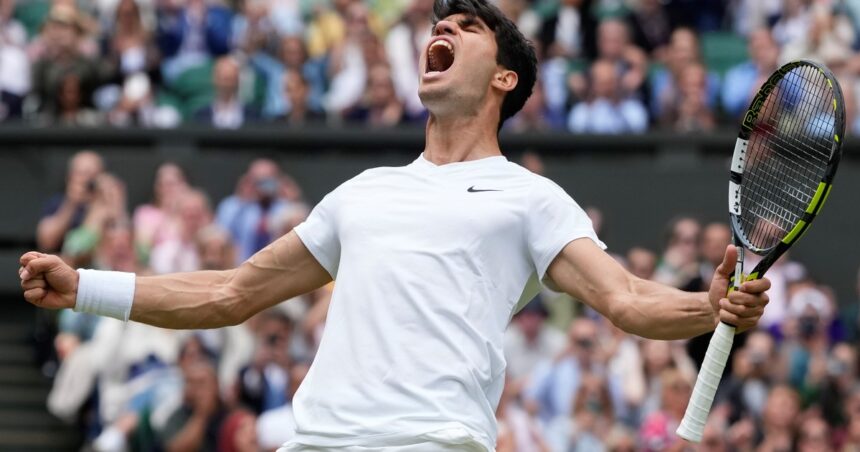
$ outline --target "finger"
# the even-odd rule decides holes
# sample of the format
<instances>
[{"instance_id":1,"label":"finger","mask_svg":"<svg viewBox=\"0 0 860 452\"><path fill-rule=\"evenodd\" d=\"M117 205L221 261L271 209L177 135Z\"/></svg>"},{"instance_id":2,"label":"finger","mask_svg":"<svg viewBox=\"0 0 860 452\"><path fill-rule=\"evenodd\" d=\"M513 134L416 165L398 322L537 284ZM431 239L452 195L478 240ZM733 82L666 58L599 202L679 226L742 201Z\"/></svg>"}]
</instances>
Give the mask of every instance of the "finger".
<instances>
[{"instance_id":1,"label":"finger","mask_svg":"<svg viewBox=\"0 0 860 452\"><path fill-rule=\"evenodd\" d=\"M770 289L771 283L769 279L765 278L761 279L749 281L743 283L740 288L741 292L750 293L762 293Z\"/></svg>"},{"instance_id":2,"label":"finger","mask_svg":"<svg viewBox=\"0 0 860 452\"><path fill-rule=\"evenodd\" d=\"M30 251L22 255L19 260L20 266L25 266L31 261L38 258L45 257L46 255L42 253L34 251Z\"/></svg>"},{"instance_id":3,"label":"finger","mask_svg":"<svg viewBox=\"0 0 860 452\"><path fill-rule=\"evenodd\" d=\"M741 304L737 304L730 302L727 298L720 299L721 316L723 311L730 313L735 316L741 318L754 318L760 316L763 312L764 306L760 305L748 306Z\"/></svg>"},{"instance_id":4,"label":"finger","mask_svg":"<svg viewBox=\"0 0 860 452\"><path fill-rule=\"evenodd\" d=\"M732 313L725 310L721 310L720 315L720 320L725 323L735 326L739 332L746 330L755 326L757 322L757 318L750 318L742 317Z\"/></svg>"},{"instance_id":5,"label":"finger","mask_svg":"<svg viewBox=\"0 0 860 452\"><path fill-rule=\"evenodd\" d=\"M46 288L47 286L45 279L39 278L34 278L29 280L21 282L21 288L25 291L36 288Z\"/></svg>"},{"instance_id":6,"label":"finger","mask_svg":"<svg viewBox=\"0 0 860 452\"><path fill-rule=\"evenodd\" d=\"M29 261L21 275L22 282L28 280L35 276L48 271L56 264L55 257L47 255L43 257L35 258Z\"/></svg>"},{"instance_id":7,"label":"finger","mask_svg":"<svg viewBox=\"0 0 860 452\"><path fill-rule=\"evenodd\" d=\"M37 306L41 306L42 301L47 293L45 289L39 288L34 288L36 289L31 289L24 292L24 297L26 301Z\"/></svg>"},{"instance_id":8,"label":"finger","mask_svg":"<svg viewBox=\"0 0 860 452\"><path fill-rule=\"evenodd\" d=\"M764 307L769 301L769 296L764 293L760 293L752 294L740 292L731 292L727 297L732 304L750 307Z\"/></svg>"},{"instance_id":9,"label":"finger","mask_svg":"<svg viewBox=\"0 0 860 452\"><path fill-rule=\"evenodd\" d=\"M738 252L737 248L733 245L728 245L725 252L723 262L717 267L716 271L728 279L735 270L735 264L737 260Z\"/></svg>"}]
</instances>

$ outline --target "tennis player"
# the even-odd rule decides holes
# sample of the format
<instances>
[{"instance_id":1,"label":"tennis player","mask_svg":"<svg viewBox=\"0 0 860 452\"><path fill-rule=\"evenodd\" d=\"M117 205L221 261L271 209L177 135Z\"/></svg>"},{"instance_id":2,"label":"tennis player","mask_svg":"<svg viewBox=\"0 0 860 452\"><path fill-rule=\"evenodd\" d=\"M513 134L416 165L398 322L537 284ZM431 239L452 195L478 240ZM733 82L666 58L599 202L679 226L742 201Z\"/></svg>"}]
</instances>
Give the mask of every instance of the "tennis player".
<instances>
[{"instance_id":1,"label":"tennis player","mask_svg":"<svg viewBox=\"0 0 860 452\"><path fill-rule=\"evenodd\" d=\"M720 318L745 330L756 324L767 301L768 280L750 281L725 298L737 251L729 246L708 293L687 293L633 276L607 254L582 209L557 185L506 160L500 151L496 134L502 122L521 108L536 82L535 52L510 20L485 0L436 0L434 33L420 60L420 97L429 111L424 152L408 166L371 169L344 183L324 198L304 222L233 270L140 277L123 273L71 269L55 256L31 252L22 256L19 273L26 301L43 308L67 308L169 328L212 328L237 324L273 305L337 280L324 334L315 360L294 401L297 435L282 451L494 451L496 432L495 410L502 392L505 369L503 333L513 313L538 291L541 282L585 302L627 332L656 339L690 338L713 330Z\"/></svg>"}]
</instances>

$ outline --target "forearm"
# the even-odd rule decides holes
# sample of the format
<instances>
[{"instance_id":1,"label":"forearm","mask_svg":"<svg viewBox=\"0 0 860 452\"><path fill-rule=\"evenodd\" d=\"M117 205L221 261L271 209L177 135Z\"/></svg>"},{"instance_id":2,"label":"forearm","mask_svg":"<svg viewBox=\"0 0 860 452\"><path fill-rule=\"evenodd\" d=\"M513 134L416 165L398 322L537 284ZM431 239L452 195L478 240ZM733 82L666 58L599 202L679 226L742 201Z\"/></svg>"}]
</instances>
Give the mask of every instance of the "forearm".
<instances>
[{"instance_id":1,"label":"forearm","mask_svg":"<svg viewBox=\"0 0 860 452\"><path fill-rule=\"evenodd\" d=\"M165 328L180 329L200 329L221 327L235 324L245 320L249 315L243 293L232 288L229 284L235 273L235 269L226 271L207 271L144 277L137 277L130 320Z\"/></svg>"},{"instance_id":2,"label":"forearm","mask_svg":"<svg viewBox=\"0 0 860 452\"><path fill-rule=\"evenodd\" d=\"M615 324L626 332L650 339L668 340L690 338L712 331L719 320L706 292L686 292L658 283L637 278L630 281L630 291L615 295L614 299L608 303L610 307L609 317Z\"/></svg>"}]
</instances>

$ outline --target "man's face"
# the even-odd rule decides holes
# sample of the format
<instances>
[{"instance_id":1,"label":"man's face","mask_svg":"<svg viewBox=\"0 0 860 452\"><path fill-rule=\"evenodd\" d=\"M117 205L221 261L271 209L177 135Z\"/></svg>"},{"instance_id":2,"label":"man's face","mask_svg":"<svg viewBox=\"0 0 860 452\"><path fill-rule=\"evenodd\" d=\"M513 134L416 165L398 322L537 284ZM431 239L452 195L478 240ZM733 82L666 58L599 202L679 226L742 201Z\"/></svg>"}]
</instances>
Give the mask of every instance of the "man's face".
<instances>
[{"instance_id":1,"label":"man's face","mask_svg":"<svg viewBox=\"0 0 860 452\"><path fill-rule=\"evenodd\" d=\"M426 107L434 114L442 114L451 111L477 112L489 92L489 85L495 73L500 70L496 60L498 50L494 33L480 18L461 14L454 14L437 23L433 30L433 36L420 56L419 67L420 78L419 87L419 96Z\"/></svg>"}]
</instances>

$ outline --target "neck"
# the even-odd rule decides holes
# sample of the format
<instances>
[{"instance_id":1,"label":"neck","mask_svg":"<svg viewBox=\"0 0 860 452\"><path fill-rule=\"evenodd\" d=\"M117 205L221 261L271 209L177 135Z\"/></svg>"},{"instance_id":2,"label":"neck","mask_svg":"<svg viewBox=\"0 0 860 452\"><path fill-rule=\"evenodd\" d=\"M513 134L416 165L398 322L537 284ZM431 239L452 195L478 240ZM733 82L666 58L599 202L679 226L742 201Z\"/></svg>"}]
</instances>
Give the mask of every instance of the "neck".
<instances>
[{"instance_id":1,"label":"neck","mask_svg":"<svg viewBox=\"0 0 860 452\"><path fill-rule=\"evenodd\" d=\"M438 165L449 163L466 161L501 155L496 128L496 122L487 121L483 115L469 116L442 117L431 114L426 127L426 140L424 152L424 157L431 162Z\"/></svg>"}]
</instances>

